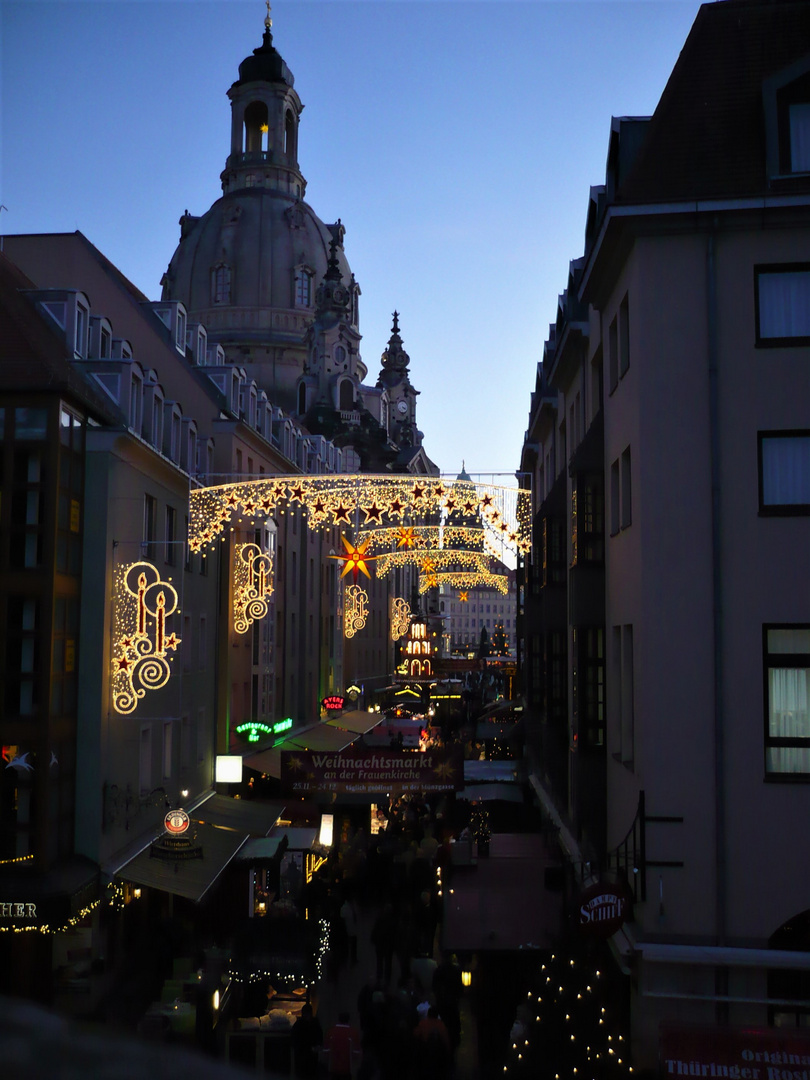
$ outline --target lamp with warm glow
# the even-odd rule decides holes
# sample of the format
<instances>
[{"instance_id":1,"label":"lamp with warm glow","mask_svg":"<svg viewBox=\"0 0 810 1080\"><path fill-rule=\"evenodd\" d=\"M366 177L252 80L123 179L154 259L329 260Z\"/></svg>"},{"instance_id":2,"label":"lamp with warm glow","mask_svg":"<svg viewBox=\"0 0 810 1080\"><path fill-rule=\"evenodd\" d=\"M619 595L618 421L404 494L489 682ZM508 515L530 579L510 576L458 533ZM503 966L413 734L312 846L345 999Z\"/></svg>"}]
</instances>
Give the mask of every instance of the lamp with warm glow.
<instances>
[{"instance_id":1,"label":"lamp with warm glow","mask_svg":"<svg viewBox=\"0 0 810 1080\"><path fill-rule=\"evenodd\" d=\"M218 1011L220 1003L220 994L219 990L216 990L213 995L212 1003L214 1011Z\"/></svg>"},{"instance_id":2,"label":"lamp with warm glow","mask_svg":"<svg viewBox=\"0 0 810 1080\"><path fill-rule=\"evenodd\" d=\"M471 985L472 975L471 971L467 970L462 970L461 975L461 979L463 987L470 987Z\"/></svg>"},{"instance_id":3,"label":"lamp with warm glow","mask_svg":"<svg viewBox=\"0 0 810 1080\"><path fill-rule=\"evenodd\" d=\"M325 847L330 847L333 842L333 814L322 814L319 837L319 843Z\"/></svg>"}]
</instances>

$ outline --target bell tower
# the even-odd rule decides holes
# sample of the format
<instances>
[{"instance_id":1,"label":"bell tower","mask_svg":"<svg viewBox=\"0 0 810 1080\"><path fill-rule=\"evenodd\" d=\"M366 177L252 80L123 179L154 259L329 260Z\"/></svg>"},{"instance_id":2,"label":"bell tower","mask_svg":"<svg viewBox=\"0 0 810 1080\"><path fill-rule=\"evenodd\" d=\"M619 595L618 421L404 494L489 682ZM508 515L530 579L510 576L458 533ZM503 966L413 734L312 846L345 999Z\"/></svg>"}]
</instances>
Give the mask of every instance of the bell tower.
<instances>
[{"instance_id":1,"label":"bell tower","mask_svg":"<svg viewBox=\"0 0 810 1080\"><path fill-rule=\"evenodd\" d=\"M262 44L239 65L239 79L227 90L231 104L231 147L221 179L223 192L256 186L278 190L299 199L304 197L306 182L298 167L298 127L303 106L294 86L294 78L288 66L273 45L269 1Z\"/></svg>"}]
</instances>

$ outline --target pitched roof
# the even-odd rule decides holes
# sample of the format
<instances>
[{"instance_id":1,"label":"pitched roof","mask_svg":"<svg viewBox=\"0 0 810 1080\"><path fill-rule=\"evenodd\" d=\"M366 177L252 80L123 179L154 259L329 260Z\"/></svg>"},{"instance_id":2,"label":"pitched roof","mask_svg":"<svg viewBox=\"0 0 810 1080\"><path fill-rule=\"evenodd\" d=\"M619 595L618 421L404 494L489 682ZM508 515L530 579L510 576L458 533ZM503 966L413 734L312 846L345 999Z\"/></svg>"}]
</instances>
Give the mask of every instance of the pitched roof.
<instances>
[{"instance_id":1,"label":"pitched roof","mask_svg":"<svg viewBox=\"0 0 810 1080\"><path fill-rule=\"evenodd\" d=\"M767 190L763 81L810 53L810 15L806 0L723 0L702 5L649 125L636 162L617 193L616 201L627 203L719 197L741 197L764 194Z\"/></svg>"},{"instance_id":2,"label":"pitched roof","mask_svg":"<svg viewBox=\"0 0 810 1080\"><path fill-rule=\"evenodd\" d=\"M0 390L26 392L44 391L66 394L80 401L98 417L108 423L117 424L118 420L109 406L80 372L74 369L68 358L65 342L25 295L25 290L35 289L34 285L16 265L0 253Z\"/></svg>"}]
</instances>

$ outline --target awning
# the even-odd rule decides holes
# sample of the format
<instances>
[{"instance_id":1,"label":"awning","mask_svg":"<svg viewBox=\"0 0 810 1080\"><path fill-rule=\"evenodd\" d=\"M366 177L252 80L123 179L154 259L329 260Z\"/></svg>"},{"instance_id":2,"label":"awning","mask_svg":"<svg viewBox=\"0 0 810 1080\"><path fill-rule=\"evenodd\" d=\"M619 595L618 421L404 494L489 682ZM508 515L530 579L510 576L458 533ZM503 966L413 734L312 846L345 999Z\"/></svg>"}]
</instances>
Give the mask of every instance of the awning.
<instances>
[{"instance_id":1,"label":"awning","mask_svg":"<svg viewBox=\"0 0 810 1080\"><path fill-rule=\"evenodd\" d=\"M544 876L547 866L557 865L550 855L542 838L536 834L495 834L491 838L488 857L478 857L475 867L452 875L452 890L444 896L444 921L441 947L448 952L512 951L535 948L548 948L558 939L562 923L562 896L546 890Z\"/></svg>"},{"instance_id":2,"label":"awning","mask_svg":"<svg viewBox=\"0 0 810 1080\"><path fill-rule=\"evenodd\" d=\"M254 863L271 861L275 859L284 838L282 835L272 837L250 838L237 853L236 860L241 863Z\"/></svg>"},{"instance_id":3,"label":"awning","mask_svg":"<svg viewBox=\"0 0 810 1080\"><path fill-rule=\"evenodd\" d=\"M521 762L505 760L491 760L487 761L473 760L464 760L464 777L465 783L499 782L504 783L522 782L524 778L524 770Z\"/></svg>"},{"instance_id":4,"label":"awning","mask_svg":"<svg viewBox=\"0 0 810 1080\"><path fill-rule=\"evenodd\" d=\"M117 877L133 884L155 889L188 899L196 903L200 902L248 839L245 833L201 823L196 825L196 842L202 847L203 857L199 858L170 861L152 857L149 846L118 871Z\"/></svg>"},{"instance_id":5,"label":"awning","mask_svg":"<svg viewBox=\"0 0 810 1080\"><path fill-rule=\"evenodd\" d=\"M472 801L494 801L498 800L519 803L524 803L524 794L522 785L509 783L496 783L469 784L456 797Z\"/></svg>"},{"instance_id":6,"label":"awning","mask_svg":"<svg viewBox=\"0 0 810 1080\"><path fill-rule=\"evenodd\" d=\"M293 827L277 826L276 835L271 839L276 839L280 842L286 836L288 850L307 851L313 847L317 839L319 830L311 827Z\"/></svg>"},{"instance_id":7,"label":"awning","mask_svg":"<svg viewBox=\"0 0 810 1080\"><path fill-rule=\"evenodd\" d=\"M365 734L382 722L384 718L382 713L371 713L359 711L355 711L342 714L338 717L329 719L325 722L327 726L361 735Z\"/></svg>"},{"instance_id":8,"label":"awning","mask_svg":"<svg viewBox=\"0 0 810 1080\"><path fill-rule=\"evenodd\" d=\"M280 778L280 754L281 746L275 746L259 752L255 754L244 757L243 764L247 767L254 770L271 776L277 779Z\"/></svg>"},{"instance_id":9,"label":"awning","mask_svg":"<svg viewBox=\"0 0 810 1080\"><path fill-rule=\"evenodd\" d=\"M196 808L191 814L192 820L238 831L255 836L267 836L285 809L285 802L265 802L258 800L235 799L225 796L215 794Z\"/></svg>"},{"instance_id":10,"label":"awning","mask_svg":"<svg viewBox=\"0 0 810 1080\"><path fill-rule=\"evenodd\" d=\"M357 734L332 727L327 723L323 723L316 728L292 736L284 741L278 749L285 750L306 750L318 752L339 752L352 744L357 739Z\"/></svg>"}]
</instances>

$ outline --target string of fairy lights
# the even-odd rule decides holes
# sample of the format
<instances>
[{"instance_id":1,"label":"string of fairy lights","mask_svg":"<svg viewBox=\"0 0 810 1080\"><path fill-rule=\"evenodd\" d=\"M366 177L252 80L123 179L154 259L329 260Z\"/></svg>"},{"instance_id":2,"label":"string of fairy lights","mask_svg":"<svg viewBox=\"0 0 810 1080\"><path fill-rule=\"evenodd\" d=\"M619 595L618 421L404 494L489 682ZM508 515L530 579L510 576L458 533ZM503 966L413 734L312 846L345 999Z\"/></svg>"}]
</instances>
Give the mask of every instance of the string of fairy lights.
<instances>
[{"instance_id":1,"label":"string of fairy lights","mask_svg":"<svg viewBox=\"0 0 810 1080\"><path fill-rule=\"evenodd\" d=\"M609 1030L607 1006L603 1002L608 999L601 971L584 960L568 958L553 952L548 962L541 965L538 991L528 991L525 1001L519 1006L503 1071L504 1077L536 1077L541 1071L557 1080L609 1080L633 1073L627 1040L622 1034Z\"/></svg>"},{"instance_id":2,"label":"string of fairy lights","mask_svg":"<svg viewBox=\"0 0 810 1080\"><path fill-rule=\"evenodd\" d=\"M437 528L472 528L473 523L499 539L501 550L515 554L529 552L531 541L531 495L523 489L438 478L363 474L313 476L278 476L196 489L190 494L189 550L205 552L239 523L255 522L272 515L301 512L311 529L343 525L356 531L432 525Z\"/></svg>"},{"instance_id":3,"label":"string of fairy lights","mask_svg":"<svg viewBox=\"0 0 810 1080\"><path fill-rule=\"evenodd\" d=\"M105 903L115 910L122 910L125 905L125 898L123 886L117 882L109 882L105 890L106 895L96 899L58 925L52 925L48 923L6 924L0 924L0 933L39 933L45 935L63 933L68 932L81 924L98 908ZM9 862L27 861L28 856L21 859L7 860Z\"/></svg>"}]
</instances>

